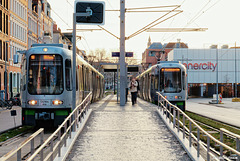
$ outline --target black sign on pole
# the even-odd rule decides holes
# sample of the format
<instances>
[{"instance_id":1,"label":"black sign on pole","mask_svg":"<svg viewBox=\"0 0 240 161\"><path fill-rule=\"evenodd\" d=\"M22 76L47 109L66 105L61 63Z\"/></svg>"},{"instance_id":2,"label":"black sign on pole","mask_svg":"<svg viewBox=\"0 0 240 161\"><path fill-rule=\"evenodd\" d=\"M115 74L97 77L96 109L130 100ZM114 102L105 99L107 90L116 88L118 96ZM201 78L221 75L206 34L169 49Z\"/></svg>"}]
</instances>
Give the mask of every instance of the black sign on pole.
<instances>
[{"instance_id":1,"label":"black sign on pole","mask_svg":"<svg viewBox=\"0 0 240 161\"><path fill-rule=\"evenodd\" d=\"M76 23L81 24L91 24L102 25L104 24L104 20L105 12L104 14L105 8L105 2L99 1L82 1L78 0L80 1L75 1L75 13L86 13L86 12L90 14L90 16L77 16L76 19Z\"/></svg>"},{"instance_id":2,"label":"black sign on pole","mask_svg":"<svg viewBox=\"0 0 240 161\"><path fill-rule=\"evenodd\" d=\"M17 115L16 110L11 110L10 113L11 111L11 116L16 116Z\"/></svg>"},{"instance_id":3,"label":"black sign on pole","mask_svg":"<svg viewBox=\"0 0 240 161\"><path fill-rule=\"evenodd\" d=\"M112 52L112 57L120 57L120 52ZM133 52L125 52L125 57L133 57Z\"/></svg>"}]
</instances>

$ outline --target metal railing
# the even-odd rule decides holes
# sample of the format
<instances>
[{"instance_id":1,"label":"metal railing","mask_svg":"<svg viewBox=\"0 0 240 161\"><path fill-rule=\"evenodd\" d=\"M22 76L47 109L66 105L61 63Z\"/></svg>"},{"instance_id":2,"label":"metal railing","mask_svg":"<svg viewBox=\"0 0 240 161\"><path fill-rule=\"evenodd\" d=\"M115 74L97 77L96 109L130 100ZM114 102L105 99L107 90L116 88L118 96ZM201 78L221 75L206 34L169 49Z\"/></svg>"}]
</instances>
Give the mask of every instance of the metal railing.
<instances>
[{"instance_id":1,"label":"metal railing","mask_svg":"<svg viewBox=\"0 0 240 161\"><path fill-rule=\"evenodd\" d=\"M196 142L197 146L196 151L197 149L197 157L201 156L200 155L200 146L203 146L202 142L200 139L200 134L204 135L207 139L207 150L206 148L207 154L207 161L211 160L210 159L210 155L212 155L210 149L211 149L210 145L210 141L212 141L216 144L220 145L220 146L225 148L235 154L239 156L240 156L240 152L223 143L215 138L206 131L203 129L193 120L180 109L176 106L172 104L158 92L156 92L158 96L158 107L160 111L164 115L166 115L166 119L169 119L169 123L172 122L173 126L173 128L177 128L177 132L181 131L180 130L180 126L182 126L183 139L187 139L186 137L186 133L190 134L189 135L188 137L189 141L189 147L192 147L193 141L192 143L193 138ZM197 129L197 138L193 133L193 127ZM222 155L218 160L223 159L223 158L229 160L228 158ZM187 127L186 123L187 119L189 122L189 127ZM182 115L182 119L183 121L180 120L180 115Z\"/></svg>"},{"instance_id":2,"label":"metal railing","mask_svg":"<svg viewBox=\"0 0 240 161\"><path fill-rule=\"evenodd\" d=\"M82 103L75 108L71 113L50 137L36 150L27 160L30 161L34 160L38 155L39 154L40 154L40 158L38 158L42 161L48 160L52 160L54 159L54 155L58 155L58 157L61 157L61 149L64 145L65 148L67 145L67 139L72 137L72 132L75 132L76 130L79 126L79 121L81 124L82 117L84 117L83 113L84 114L89 109L91 98L92 92L90 92L82 102ZM45 157L44 155L44 151L46 146L48 146L48 144L50 148L50 152L48 151Z\"/></svg>"},{"instance_id":3,"label":"metal railing","mask_svg":"<svg viewBox=\"0 0 240 161\"><path fill-rule=\"evenodd\" d=\"M229 135L230 135L236 139L236 150L239 151L240 151L240 135L238 135L227 130L223 128L220 128L220 140L223 144L223 133L225 133ZM220 145L220 157L223 157L223 146ZM240 161L240 157L239 154L236 158L237 161Z\"/></svg>"},{"instance_id":4,"label":"metal railing","mask_svg":"<svg viewBox=\"0 0 240 161\"><path fill-rule=\"evenodd\" d=\"M39 135L40 135L40 145L44 144L43 143L43 140L44 130L45 129L41 128L40 129L30 136L20 144L18 148L9 152L2 157L0 159L2 161L8 160L9 159L15 155L17 152L17 161L21 161L22 159L22 149L25 148L26 145L30 142L31 142L30 151L32 155L35 151L35 142L34 142L36 137Z\"/></svg>"}]
</instances>

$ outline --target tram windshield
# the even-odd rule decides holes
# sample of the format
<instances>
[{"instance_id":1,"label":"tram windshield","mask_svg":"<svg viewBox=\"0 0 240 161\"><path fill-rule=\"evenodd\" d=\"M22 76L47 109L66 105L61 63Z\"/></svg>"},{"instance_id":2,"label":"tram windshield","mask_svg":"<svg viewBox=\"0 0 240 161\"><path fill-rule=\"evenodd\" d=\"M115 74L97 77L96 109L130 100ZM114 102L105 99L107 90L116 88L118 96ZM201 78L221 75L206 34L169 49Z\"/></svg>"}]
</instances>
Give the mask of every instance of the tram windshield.
<instances>
[{"instance_id":1,"label":"tram windshield","mask_svg":"<svg viewBox=\"0 0 240 161\"><path fill-rule=\"evenodd\" d=\"M181 92L181 70L178 68L162 68L160 72L160 84L161 86L160 91L166 93L177 93Z\"/></svg>"},{"instance_id":2,"label":"tram windshield","mask_svg":"<svg viewBox=\"0 0 240 161\"><path fill-rule=\"evenodd\" d=\"M29 58L29 62L28 83L28 92L33 95L50 95L61 94L63 91L63 61L61 56L59 55L31 55Z\"/></svg>"}]
</instances>

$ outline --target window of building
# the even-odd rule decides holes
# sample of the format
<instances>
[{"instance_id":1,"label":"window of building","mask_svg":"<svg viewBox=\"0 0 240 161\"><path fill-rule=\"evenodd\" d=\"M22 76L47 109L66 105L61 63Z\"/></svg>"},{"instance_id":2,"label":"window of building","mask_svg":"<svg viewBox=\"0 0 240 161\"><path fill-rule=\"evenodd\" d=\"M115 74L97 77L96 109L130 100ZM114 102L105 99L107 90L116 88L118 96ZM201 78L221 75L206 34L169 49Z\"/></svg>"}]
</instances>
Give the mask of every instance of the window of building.
<instances>
[{"instance_id":1,"label":"window of building","mask_svg":"<svg viewBox=\"0 0 240 161\"><path fill-rule=\"evenodd\" d=\"M2 40L0 40L0 59L2 59L2 48L3 48L2 44Z\"/></svg>"},{"instance_id":2,"label":"window of building","mask_svg":"<svg viewBox=\"0 0 240 161\"><path fill-rule=\"evenodd\" d=\"M6 33L8 36L8 15L6 15L6 22L5 20L6 24Z\"/></svg>"},{"instance_id":3,"label":"window of building","mask_svg":"<svg viewBox=\"0 0 240 161\"><path fill-rule=\"evenodd\" d=\"M2 10L0 10L0 29L2 32ZM0 1L1 1L2 0L0 0Z\"/></svg>"},{"instance_id":4,"label":"window of building","mask_svg":"<svg viewBox=\"0 0 240 161\"><path fill-rule=\"evenodd\" d=\"M6 29L5 22L6 24L5 19L5 14L3 12L3 33L6 33Z\"/></svg>"},{"instance_id":5,"label":"window of building","mask_svg":"<svg viewBox=\"0 0 240 161\"><path fill-rule=\"evenodd\" d=\"M155 56L156 52L154 51L149 51L149 56Z\"/></svg>"}]
</instances>

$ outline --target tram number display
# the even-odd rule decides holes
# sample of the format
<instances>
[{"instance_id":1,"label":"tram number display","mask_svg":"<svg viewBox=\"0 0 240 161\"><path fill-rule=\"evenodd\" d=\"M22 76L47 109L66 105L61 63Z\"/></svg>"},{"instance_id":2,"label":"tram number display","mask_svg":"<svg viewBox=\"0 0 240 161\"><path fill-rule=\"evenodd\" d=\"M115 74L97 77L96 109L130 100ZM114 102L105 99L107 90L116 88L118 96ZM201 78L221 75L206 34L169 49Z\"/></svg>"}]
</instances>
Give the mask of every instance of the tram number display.
<instances>
[{"instance_id":1,"label":"tram number display","mask_svg":"<svg viewBox=\"0 0 240 161\"><path fill-rule=\"evenodd\" d=\"M50 105L50 100L40 100L40 105L43 106Z\"/></svg>"}]
</instances>

